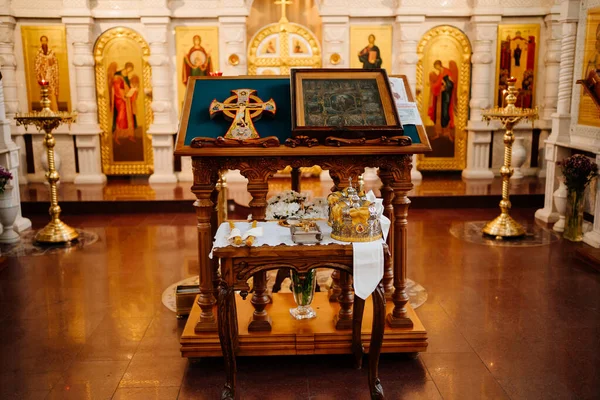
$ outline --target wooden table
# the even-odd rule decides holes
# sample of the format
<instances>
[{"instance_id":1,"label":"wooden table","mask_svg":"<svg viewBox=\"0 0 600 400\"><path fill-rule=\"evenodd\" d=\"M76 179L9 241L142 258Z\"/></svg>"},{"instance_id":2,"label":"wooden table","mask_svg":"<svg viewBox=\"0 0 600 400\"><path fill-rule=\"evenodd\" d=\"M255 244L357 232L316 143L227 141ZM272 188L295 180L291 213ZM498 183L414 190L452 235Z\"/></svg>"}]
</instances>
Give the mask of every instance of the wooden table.
<instances>
[{"instance_id":1,"label":"wooden table","mask_svg":"<svg viewBox=\"0 0 600 400\"><path fill-rule=\"evenodd\" d=\"M209 258L213 238L216 231L218 193L216 186L221 171L238 169L248 180L248 190L252 197L249 205L254 220L264 220L267 206L268 180L277 172L288 166L294 168L318 166L328 171L334 182L334 191L346 188L350 177L355 183L367 167L379 168L379 176L383 184L381 189L385 215L393 222L387 241L391 256L385 267L383 284L386 295L392 299L394 307L387 312L384 351L395 352L402 351L407 352L424 351L427 345L426 332L409 305L406 290L407 250L407 217L410 201L406 195L413 187L411 180L412 155L432 151L423 126L415 126L418 138L409 145L381 145L331 146L321 145L310 147L299 144L296 148L282 144L277 147L200 147L192 145L194 137L206 136L214 124L198 124L206 119L208 105L212 99L205 98L203 88L212 85L195 86L201 77L195 77L188 86L181 124L177 139L175 156L191 156L194 179L192 190L197 199L194 204L197 218L200 293L181 340L183 354L190 357L215 356L220 354L216 341L217 319L215 306L218 281L218 264ZM266 273L262 271L254 275L254 284L252 320L247 328L255 344L252 348L242 349L244 354L299 354L277 345L282 336L270 335L272 328L265 311L270 300L266 293ZM352 277L345 272L336 270L333 276L333 286L328 298L347 312L339 315L333 336L327 332L331 345L326 349L330 353L342 353L347 351L345 330L352 329ZM222 77L213 85L232 88L245 87L240 85L259 84L260 80L249 81L244 77ZM290 137L290 132L273 132L265 122L265 136L286 134ZM403 76L410 101L412 100L408 83ZM194 109L194 92L199 105ZM321 351L315 337L315 351ZM273 95L265 91L264 95Z\"/></svg>"},{"instance_id":2,"label":"wooden table","mask_svg":"<svg viewBox=\"0 0 600 400\"><path fill-rule=\"evenodd\" d=\"M330 268L343 272L345 277L353 274L353 249L351 244L346 245L331 244L327 245L303 246L288 246L284 245L252 247L239 247L229 246L212 250L214 258L220 260L221 276L219 280L217 301L218 307L218 328L222 351L225 360L226 376L226 383L223 389L221 400L236 399L236 352L239 347L238 336L238 320L235 295L236 290L241 291L241 296L245 299L248 294L248 279L269 270L284 268L294 270L298 273L306 273L316 268ZM385 319L385 301L383 283L381 282L372 294L373 312L372 330L369 348L369 365L368 382L372 399L384 399L383 390L378 377L378 365L384 333ZM363 353L361 330L365 301L355 296L352 315L352 349L356 367L361 368ZM289 315L286 320L277 322L284 324L294 321ZM383 243L385 258L389 258L387 246ZM338 315L347 314L350 310L341 308ZM259 306L263 317L268 317L265 309Z\"/></svg>"}]
</instances>

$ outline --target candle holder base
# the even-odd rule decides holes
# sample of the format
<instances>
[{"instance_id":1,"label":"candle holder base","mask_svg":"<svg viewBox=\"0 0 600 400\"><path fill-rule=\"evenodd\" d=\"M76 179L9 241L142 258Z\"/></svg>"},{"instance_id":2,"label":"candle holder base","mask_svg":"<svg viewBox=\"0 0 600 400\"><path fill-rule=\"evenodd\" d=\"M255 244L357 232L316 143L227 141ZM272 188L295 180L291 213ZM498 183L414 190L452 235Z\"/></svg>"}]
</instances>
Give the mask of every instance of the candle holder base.
<instances>
[{"instance_id":1,"label":"candle holder base","mask_svg":"<svg viewBox=\"0 0 600 400\"><path fill-rule=\"evenodd\" d=\"M77 231L63 222L59 219L54 219L39 231L35 234L35 242L42 243L63 243L70 242L77 239L79 235Z\"/></svg>"},{"instance_id":2,"label":"candle holder base","mask_svg":"<svg viewBox=\"0 0 600 400\"><path fill-rule=\"evenodd\" d=\"M497 239L510 238L518 238L524 236L526 233L525 229L507 213L503 212L493 220L487 223L482 230L484 234L494 237Z\"/></svg>"}]
</instances>

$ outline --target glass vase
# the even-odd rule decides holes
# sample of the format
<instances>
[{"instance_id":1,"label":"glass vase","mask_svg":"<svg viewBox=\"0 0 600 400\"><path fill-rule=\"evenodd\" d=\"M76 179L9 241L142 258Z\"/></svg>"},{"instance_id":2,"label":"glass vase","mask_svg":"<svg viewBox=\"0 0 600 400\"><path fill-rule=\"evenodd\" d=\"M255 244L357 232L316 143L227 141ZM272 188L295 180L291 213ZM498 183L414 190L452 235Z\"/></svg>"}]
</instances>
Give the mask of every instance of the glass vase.
<instances>
[{"instance_id":1,"label":"glass vase","mask_svg":"<svg viewBox=\"0 0 600 400\"><path fill-rule=\"evenodd\" d=\"M310 305L312 303L314 295L316 282L316 270L312 270L305 273L298 273L294 270L290 271L290 276L292 283L292 291L297 307L289 309L292 317L298 320L314 318L316 317L316 313Z\"/></svg>"},{"instance_id":2,"label":"glass vase","mask_svg":"<svg viewBox=\"0 0 600 400\"><path fill-rule=\"evenodd\" d=\"M583 240L583 221L584 199L585 190L580 190L568 189L567 198L567 204L565 216L565 226L563 236L565 239L576 242Z\"/></svg>"}]
</instances>

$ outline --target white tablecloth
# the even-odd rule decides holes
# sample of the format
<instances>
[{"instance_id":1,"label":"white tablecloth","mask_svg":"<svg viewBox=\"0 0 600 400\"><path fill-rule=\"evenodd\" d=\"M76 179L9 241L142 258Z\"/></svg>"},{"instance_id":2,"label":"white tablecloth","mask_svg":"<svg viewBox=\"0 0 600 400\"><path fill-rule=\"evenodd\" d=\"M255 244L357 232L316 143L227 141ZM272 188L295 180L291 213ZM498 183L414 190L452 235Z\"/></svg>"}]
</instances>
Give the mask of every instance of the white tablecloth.
<instances>
[{"instance_id":1,"label":"white tablecloth","mask_svg":"<svg viewBox=\"0 0 600 400\"><path fill-rule=\"evenodd\" d=\"M382 245L387 237L391 223L387 217L381 216L381 223L384 239L365 243L353 243L354 273L354 285L355 293L362 298L368 297L373 291L383 276L383 254ZM253 246L275 246L279 245L298 246L292 239L290 229L279 225L275 220L265 222L258 222L258 226L263 228L263 236L255 238ZM213 249L226 247L232 245L227 241L231 230L229 223L222 223L218 228L213 245ZM348 245L349 243L336 240L331 238L331 228L326 221L316 221L323 234L323 240L317 245L337 244ZM239 229L242 235L252 227L250 222L236 222L235 227ZM212 259L212 250L210 255Z\"/></svg>"}]
</instances>

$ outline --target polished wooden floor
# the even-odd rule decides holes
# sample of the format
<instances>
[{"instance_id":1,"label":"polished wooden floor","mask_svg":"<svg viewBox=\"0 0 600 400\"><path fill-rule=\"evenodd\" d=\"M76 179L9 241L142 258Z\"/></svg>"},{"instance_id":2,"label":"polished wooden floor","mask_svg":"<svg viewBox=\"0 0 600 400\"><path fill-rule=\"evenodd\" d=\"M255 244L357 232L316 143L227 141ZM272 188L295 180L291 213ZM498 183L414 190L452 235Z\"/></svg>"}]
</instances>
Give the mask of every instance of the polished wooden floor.
<instances>
[{"instance_id":1,"label":"polished wooden floor","mask_svg":"<svg viewBox=\"0 0 600 400\"><path fill-rule=\"evenodd\" d=\"M224 370L221 359L204 359L191 363L179 355L179 339L184 323L161 304L161 292L173 282L197 273L191 261L195 256L196 232L194 214L162 214L157 210L156 214L71 216L66 221L100 235L100 241L80 251L36 257L10 258L0 268L0 399L219 399ZM417 210L409 212L409 276L429 291L429 299L417 312L429 335L429 349L414 360L397 355L382 355L380 374L388 399L596 399L600 390L600 274L574 256L579 245L561 242L547 247L490 247L458 241L447 232L454 221L489 219L497 214L496 209L442 210ZM351 400L368 398L365 371L352 370L350 356L307 356L301 357L244 358L239 361L239 387L245 399L330 399ZM534 208L515 213L522 219L533 219ZM41 227L46 217L33 217L34 226Z\"/></svg>"}]
</instances>

